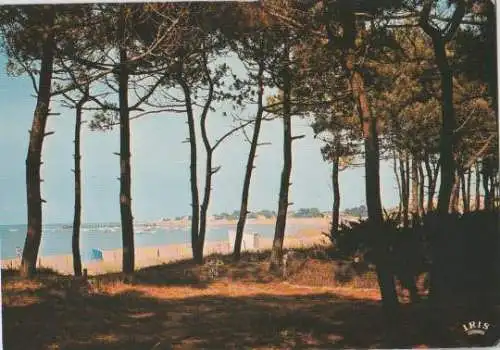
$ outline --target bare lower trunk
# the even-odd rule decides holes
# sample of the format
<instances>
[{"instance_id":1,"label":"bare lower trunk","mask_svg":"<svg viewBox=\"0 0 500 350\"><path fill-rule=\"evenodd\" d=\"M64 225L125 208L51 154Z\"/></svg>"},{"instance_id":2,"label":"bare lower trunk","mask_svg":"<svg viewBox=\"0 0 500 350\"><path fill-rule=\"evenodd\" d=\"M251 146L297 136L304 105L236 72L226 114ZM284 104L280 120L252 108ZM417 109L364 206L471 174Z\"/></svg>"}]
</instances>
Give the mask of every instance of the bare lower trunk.
<instances>
[{"instance_id":1,"label":"bare lower trunk","mask_svg":"<svg viewBox=\"0 0 500 350\"><path fill-rule=\"evenodd\" d=\"M290 181L290 177L292 166L292 143L291 120L291 80L290 73L287 69L283 77L284 82L283 91L283 164L281 176L278 210L276 222L274 239L271 254L271 260L270 271L276 273L281 271L283 254L283 247L286 224L286 219L288 207L288 200Z\"/></svg>"},{"instance_id":2,"label":"bare lower trunk","mask_svg":"<svg viewBox=\"0 0 500 350\"><path fill-rule=\"evenodd\" d=\"M466 196L467 200L467 210L470 211L471 211L471 187L472 169L470 168L468 169L467 178Z\"/></svg>"},{"instance_id":3,"label":"bare lower trunk","mask_svg":"<svg viewBox=\"0 0 500 350\"><path fill-rule=\"evenodd\" d=\"M454 181L455 175L454 144L454 131L456 127L455 113L453 103L453 76L452 71L448 63L445 51L445 43L441 40L434 40L434 47L437 63L440 71L442 96L441 100L442 108L442 123L439 148L440 152L441 175L438 202L438 213L447 215L449 207Z\"/></svg>"},{"instance_id":4,"label":"bare lower trunk","mask_svg":"<svg viewBox=\"0 0 500 350\"><path fill-rule=\"evenodd\" d=\"M125 9L122 5L120 16L120 32L122 36L120 42L121 47L120 52L119 87L120 141L120 207L123 249L122 266L122 271L127 274L134 272L135 255L134 248L134 235L133 220L131 204L131 169L130 160L131 156L130 145L130 127L129 112L128 89L129 75L127 63L127 51L125 44L126 33L125 32Z\"/></svg>"},{"instance_id":5,"label":"bare lower trunk","mask_svg":"<svg viewBox=\"0 0 500 350\"><path fill-rule=\"evenodd\" d=\"M425 208L424 204L425 198L425 179L423 167L421 162L418 163L419 191L419 199L418 204L420 216L426 215L425 214Z\"/></svg>"},{"instance_id":6,"label":"bare lower trunk","mask_svg":"<svg viewBox=\"0 0 500 350\"><path fill-rule=\"evenodd\" d=\"M429 212L434 210L434 198L436 185L440 167L438 163L437 167L433 170L430 161L431 160L427 157L424 162L429 183L428 187L428 191L427 210Z\"/></svg>"},{"instance_id":7,"label":"bare lower trunk","mask_svg":"<svg viewBox=\"0 0 500 350\"><path fill-rule=\"evenodd\" d=\"M332 162L332 175L333 197L332 219L331 234L332 239L336 240L339 227L339 219L340 203L341 197L340 199L339 178L339 158L337 155Z\"/></svg>"},{"instance_id":8,"label":"bare lower trunk","mask_svg":"<svg viewBox=\"0 0 500 350\"><path fill-rule=\"evenodd\" d=\"M452 189L452 193L450 202L450 206L449 211L454 213L459 212L459 206L460 186L460 177L457 172L455 175Z\"/></svg>"},{"instance_id":9,"label":"bare lower trunk","mask_svg":"<svg viewBox=\"0 0 500 350\"><path fill-rule=\"evenodd\" d=\"M489 210L491 210L491 202L490 183L489 185L490 178L489 174L484 169L488 167L484 167L484 160L483 160L483 180L482 180L484 195L484 209Z\"/></svg>"},{"instance_id":10,"label":"bare lower trunk","mask_svg":"<svg viewBox=\"0 0 500 350\"><path fill-rule=\"evenodd\" d=\"M467 184L466 177L464 172L461 172L460 175L460 182L462 195L462 199L463 211L465 213L469 212L469 204L467 192Z\"/></svg>"},{"instance_id":11,"label":"bare lower trunk","mask_svg":"<svg viewBox=\"0 0 500 350\"><path fill-rule=\"evenodd\" d=\"M190 182L192 203L191 228L191 246L194 260L199 261L203 259L202 254L199 248L198 240L199 224L199 198L197 180L197 152L195 128L194 113L192 107L191 93L189 87L185 81L182 78L179 82L183 90L186 107L187 121L189 132L190 156Z\"/></svg>"},{"instance_id":12,"label":"bare lower trunk","mask_svg":"<svg viewBox=\"0 0 500 350\"><path fill-rule=\"evenodd\" d=\"M203 255L206 230L208 208L210 200L212 185L212 177L215 172L212 168L212 159L214 150L210 144L207 133L206 126L206 121L211 103L212 103L214 88L210 78L209 73L207 73L207 77L210 81L209 92L201 115L200 124L202 139L206 153L205 185L204 194L200 209L200 222L199 227L197 256L195 258L195 262L199 264L203 264Z\"/></svg>"},{"instance_id":13,"label":"bare lower trunk","mask_svg":"<svg viewBox=\"0 0 500 350\"><path fill-rule=\"evenodd\" d=\"M403 225L405 228L409 227L409 172L408 155L400 155L400 168L402 183L402 196L403 218Z\"/></svg>"},{"instance_id":14,"label":"bare lower trunk","mask_svg":"<svg viewBox=\"0 0 500 350\"><path fill-rule=\"evenodd\" d=\"M48 26L51 30L46 34L46 38L43 47L39 77L37 101L30 133L28 150L26 160L26 182L27 204L27 232L22 257L21 268L20 272L23 277L32 277L36 270L36 265L42 233L42 206L40 169L41 165L41 158L46 125L50 103L54 53L54 36L52 31L52 27L54 23L54 9L52 6L45 15L45 20Z\"/></svg>"},{"instance_id":15,"label":"bare lower trunk","mask_svg":"<svg viewBox=\"0 0 500 350\"><path fill-rule=\"evenodd\" d=\"M262 62L259 64L258 81L259 88L258 93L257 110L251 144L247 162L242 194L242 199L240 209L239 219L237 225L233 256L234 260L237 261L240 259L242 241L248 210L248 201L251 178L253 172L256 153L262 120L263 114L263 96L264 90L263 79L264 65Z\"/></svg>"},{"instance_id":16,"label":"bare lower trunk","mask_svg":"<svg viewBox=\"0 0 500 350\"><path fill-rule=\"evenodd\" d=\"M396 151L394 151L393 154L393 169L396 181L398 192L399 197L398 212L399 217L401 217L402 213L403 203L403 190L401 182L400 175L398 172L397 165L397 160Z\"/></svg>"},{"instance_id":17,"label":"bare lower trunk","mask_svg":"<svg viewBox=\"0 0 500 350\"><path fill-rule=\"evenodd\" d=\"M479 162L476 161L475 166L475 209L476 211L480 210L480 199L481 195L480 190L481 181L481 177L479 165Z\"/></svg>"},{"instance_id":18,"label":"bare lower trunk","mask_svg":"<svg viewBox=\"0 0 500 350\"><path fill-rule=\"evenodd\" d=\"M419 180L418 167L416 159L412 156L411 165L411 199L412 197L411 204L411 212L414 219L418 219L420 217L419 208Z\"/></svg>"},{"instance_id":19,"label":"bare lower trunk","mask_svg":"<svg viewBox=\"0 0 500 350\"><path fill-rule=\"evenodd\" d=\"M80 249L80 236L81 214L81 164L80 141L81 135L82 113L83 104L88 100L88 89L86 93L80 100L76 106L75 136L74 145L74 184L75 188L74 209L72 243L73 267L75 276L82 276L82 267Z\"/></svg>"},{"instance_id":20,"label":"bare lower trunk","mask_svg":"<svg viewBox=\"0 0 500 350\"><path fill-rule=\"evenodd\" d=\"M395 283L390 264L390 250L383 231L383 218L380 191L379 152L379 145L377 127L377 119L371 115L369 107L368 100L364 86L364 79L360 71L354 71L352 75L351 84L361 117L363 132L365 151L365 168L366 190L366 198L368 213L368 219L373 228L374 232L377 236L375 247L375 257L377 277L382 297L382 303L388 317L392 318L395 314L398 305L398 301L395 287Z\"/></svg>"}]
</instances>

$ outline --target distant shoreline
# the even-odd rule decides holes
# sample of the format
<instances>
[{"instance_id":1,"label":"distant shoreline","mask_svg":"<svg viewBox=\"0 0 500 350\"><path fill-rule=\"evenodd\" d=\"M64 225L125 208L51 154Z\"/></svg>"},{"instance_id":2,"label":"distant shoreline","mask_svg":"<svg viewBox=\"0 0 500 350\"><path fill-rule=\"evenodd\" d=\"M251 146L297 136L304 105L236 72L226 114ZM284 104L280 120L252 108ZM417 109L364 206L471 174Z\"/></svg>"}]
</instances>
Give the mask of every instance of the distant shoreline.
<instances>
[{"instance_id":1,"label":"distant shoreline","mask_svg":"<svg viewBox=\"0 0 500 350\"><path fill-rule=\"evenodd\" d=\"M160 245L144 247L136 247L135 251L136 269L147 267L180 260L192 258L191 243L185 243L183 244L176 244ZM295 234L285 234L284 248L298 248L311 246L317 244L321 244L326 241L322 233L328 226L321 225L312 227L305 227ZM114 249L110 250L103 250L103 261L83 262L83 266L88 269L88 274L93 275L114 272L119 272L121 269L122 249ZM72 254L64 254L66 255L42 256L38 258L39 262L38 267L50 268L63 274L73 274ZM229 240L221 241L206 241L204 252L205 256L216 253L223 254L230 254L231 252ZM20 258L15 259L5 259L1 260L1 268L19 268L20 264ZM258 250L266 250L271 248L272 244L272 238L259 237L259 243ZM326 223L328 219L315 220L317 224ZM224 225L233 225L231 221Z\"/></svg>"}]
</instances>

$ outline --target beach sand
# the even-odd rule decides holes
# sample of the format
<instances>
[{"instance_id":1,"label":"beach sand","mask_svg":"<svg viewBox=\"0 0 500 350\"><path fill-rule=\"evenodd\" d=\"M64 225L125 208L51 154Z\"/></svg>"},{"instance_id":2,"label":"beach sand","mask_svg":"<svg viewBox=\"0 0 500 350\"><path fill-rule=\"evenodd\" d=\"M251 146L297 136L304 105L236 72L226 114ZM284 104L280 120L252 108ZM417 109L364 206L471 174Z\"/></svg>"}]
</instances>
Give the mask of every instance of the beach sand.
<instances>
[{"instance_id":1,"label":"beach sand","mask_svg":"<svg viewBox=\"0 0 500 350\"><path fill-rule=\"evenodd\" d=\"M150 247L136 247L135 252L135 261L136 269L157 265L174 261L192 258L191 243L179 244L165 245ZM322 234L322 231L327 231L329 225L328 220L306 219L300 219L302 224L306 220L313 224L319 224L317 228L306 228L292 235L285 235L284 248L298 248L312 246L316 244L321 244L325 242L325 238ZM103 260L95 262L83 262L83 268L86 268L89 275L95 275L121 271L122 261L122 249L103 251ZM50 268L62 274L73 274L72 255L59 255L57 256L51 256L39 257L38 268ZM224 241L206 242L204 252L205 256L216 253L223 254L227 254L231 253L229 240ZM272 245L272 238L267 238L259 237L258 242L258 246L252 251L270 249ZM0 261L2 268L19 268L21 259L17 259L8 259Z\"/></svg>"}]
</instances>

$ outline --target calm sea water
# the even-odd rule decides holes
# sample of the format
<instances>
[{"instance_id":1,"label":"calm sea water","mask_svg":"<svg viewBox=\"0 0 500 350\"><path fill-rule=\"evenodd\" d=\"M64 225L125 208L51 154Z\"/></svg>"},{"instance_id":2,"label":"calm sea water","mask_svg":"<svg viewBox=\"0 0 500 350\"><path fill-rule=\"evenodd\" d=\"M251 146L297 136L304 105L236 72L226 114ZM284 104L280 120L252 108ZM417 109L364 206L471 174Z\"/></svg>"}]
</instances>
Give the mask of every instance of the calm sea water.
<instances>
[{"instance_id":1,"label":"calm sea water","mask_svg":"<svg viewBox=\"0 0 500 350\"><path fill-rule=\"evenodd\" d=\"M121 229L119 224L107 223L105 224L92 224L82 225L80 241L80 246L82 257L89 255L92 249L109 250L122 248L121 241ZM148 229L138 224L135 228L135 247L143 247L186 243L190 242L190 227L176 228L165 228L155 227ZM43 230L39 256L67 255L71 253L71 239L72 231L71 227L64 225L44 225ZM23 248L26 235L26 225L0 225L0 244L1 248L0 259L9 259L16 258L16 250ZM212 227L207 230L206 241L219 241L228 239L228 230L236 230L236 225L227 225L218 227ZM271 238L274 234L274 225L266 224L247 224L245 231L259 233L262 237ZM304 228L315 227L310 225L296 224L287 226L287 234L293 234Z\"/></svg>"}]
</instances>

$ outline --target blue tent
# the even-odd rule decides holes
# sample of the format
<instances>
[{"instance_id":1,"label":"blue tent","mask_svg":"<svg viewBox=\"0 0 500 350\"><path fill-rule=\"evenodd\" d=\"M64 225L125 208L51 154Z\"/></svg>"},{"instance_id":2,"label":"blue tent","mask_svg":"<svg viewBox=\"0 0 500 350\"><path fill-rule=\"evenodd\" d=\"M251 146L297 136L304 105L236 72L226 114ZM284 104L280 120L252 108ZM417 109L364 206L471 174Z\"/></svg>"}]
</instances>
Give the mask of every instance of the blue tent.
<instances>
[{"instance_id":1,"label":"blue tent","mask_svg":"<svg viewBox=\"0 0 500 350\"><path fill-rule=\"evenodd\" d=\"M101 250L92 248L89 253L89 254L86 255L87 259L84 260L91 261L102 261L103 259L103 254Z\"/></svg>"}]
</instances>

